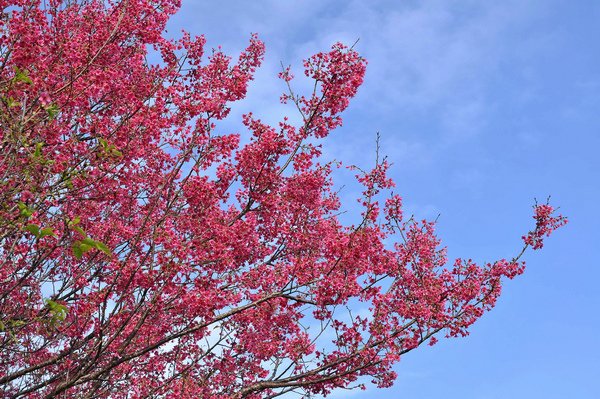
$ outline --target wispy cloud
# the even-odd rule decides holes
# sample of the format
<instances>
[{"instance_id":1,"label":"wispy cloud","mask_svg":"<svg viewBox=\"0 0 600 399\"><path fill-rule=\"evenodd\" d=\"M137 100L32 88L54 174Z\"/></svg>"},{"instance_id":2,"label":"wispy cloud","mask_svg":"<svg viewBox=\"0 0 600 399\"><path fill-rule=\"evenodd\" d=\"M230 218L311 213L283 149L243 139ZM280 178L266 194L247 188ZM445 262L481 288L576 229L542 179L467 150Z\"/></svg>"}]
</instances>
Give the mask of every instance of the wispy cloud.
<instances>
[{"instance_id":1,"label":"wispy cloud","mask_svg":"<svg viewBox=\"0 0 600 399\"><path fill-rule=\"evenodd\" d=\"M209 45L223 44L224 51L234 53L244 48L250 32L258 32L266 42L268 51L265 61L249 91L247 99L233 107L231 120L222 125L225 130L239 130L240 115L251 110L267 122L276 123L285 115L297 117L293 109L281 105L277 101L285 86L276 77L282 63L296 65L296 75L301 75L301 60L318 51L325 50L335 41L342 41L350 44L360 38L357 48L370 61L365 82L346 117L348 122L341 135L335 135L327 154L338 159L368 161L365 166L370 166L374 153L367 155L365 150L372 148L375 132L381 130L383 152L400 165L412 167L429 165L457 146L485 132L496 103L493 84L506 68L523 68L523 76L527 75L527 58L531 56L527 40L536 40L535 49L548 38L518 37L538 18L541 11L537 0L496 2L426 0L417 2L401 2L390 0L359 1L275 0L256 2L218 2L193 0L184 2L182 12L175 18L174 26L183 26L195 33L206 33ZM535 95L535 90L524 87L522 102ZM404 123L416 115L420 116L422 127ZM482 173L475 170L462 170L458 174L474 176ZM294 83L302 88L302 78ZM414 129L426 129L425 135ZM456 178L459 186L464 179Z\"/></svg>"}]
</instances>

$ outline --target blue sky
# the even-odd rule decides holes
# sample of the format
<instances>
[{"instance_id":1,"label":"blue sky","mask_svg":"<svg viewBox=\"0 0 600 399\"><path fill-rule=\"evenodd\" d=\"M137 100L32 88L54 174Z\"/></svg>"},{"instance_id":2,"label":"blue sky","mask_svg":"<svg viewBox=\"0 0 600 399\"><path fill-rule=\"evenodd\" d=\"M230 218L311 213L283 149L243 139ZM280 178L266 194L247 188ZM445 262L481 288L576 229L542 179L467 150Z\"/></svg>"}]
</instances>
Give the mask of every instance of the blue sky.
<instances>
[{"instance_id":1,"label":"blue sky","mask_svg":"<svg viewBox=\"0 0 600 399\"><path fill-rule=\"evenodd\" d=\"M209 46L222 45L225 51L234 55L244 47L251 32L257 32L267 46L267 57L245 101L234 107L231 119L220 128L235 131L241 130L239 115L250 110L267 121L276 122L291 111L277 103L284 86L276 77L280 61L300 67L300 60L339 41L351 44L360 37L356 49L370 61L365 83L345 114L344 127L337 129L325 143L326 156L367 167L373 164L375 132L382 133L381 149L394 164L391 171L408 212L422 218L434 218L440 213L438 232L452 257L469 257L481 261L512 256L520 246L520 236L530 227L533 198L545 199L549 194L571 223L548 240L544 251L527 254L528 271L521 277L506 284L498 306L475 325L466 339L443 340L435 347L423 347L405 356L395 369L400 377L392 389L338 394L355 398L535 399L600 398L600 264L595 253L600 249L599 214L595 207L600 197L600 134L600 1L511 0L503 1L357 1L297 0L215 1L183 0L183 8L168 27L174 33L183 28L194 34L206 34ZM345 175L340 175L336 185L346 184ZM344 195L353 197L352 187Z\"/></svg>"}]
</instances>

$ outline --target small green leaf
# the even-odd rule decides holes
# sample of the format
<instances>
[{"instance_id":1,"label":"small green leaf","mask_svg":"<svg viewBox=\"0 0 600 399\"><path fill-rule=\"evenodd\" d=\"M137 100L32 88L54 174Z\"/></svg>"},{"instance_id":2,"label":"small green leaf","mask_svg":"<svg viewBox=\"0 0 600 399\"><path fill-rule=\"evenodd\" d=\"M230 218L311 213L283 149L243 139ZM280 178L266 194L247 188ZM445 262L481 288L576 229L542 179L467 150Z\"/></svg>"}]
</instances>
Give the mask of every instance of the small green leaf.
<instances>
[{"instance_id":1,"label":"small green leaf","mask_svg":"<svg viewBox=\"0 0 600 399\"><path fill-rule=\"evenodd\" d=\"M103 252L108 255L111 255L112 253L108 247L103 243L99 241L94 240L90 238L87 237L80 241L84 246L97 249ZM90 249L84 249L84 252L88 252L86 251Z\"/></svg>"},{"instance_id":2,"label":"small green leaf","mask_svg":"<svg viewBox=\"0 0 600 399\"><path fill-rule=\"evenodd\" d=\"M17 205L20 211L21 216L29 217L32 216L33 212L33 209L29 208L27 205L22 202L19 202Z\"/></svg>"},{"instance_id":3,"label":"small green leaf","mask_svg":"<svg viewBox=\"0 0 600 399\"><path fill-rule=\"evenodd\" d=\"M67 315L68 308L64 305L48 299L45 301L50 313L52 317L51 323L55 323L59 321L64 321Z\"/></svg>"},{"instance_id":4,"label":"small green leaf","mask_svg":"<svg viewBox=\"0 0 600 399\"><path fill-rule=\"evenodd\" d=\"M72 178L69 178L65 180L65 184L67 187L68 188L72 190L74 187L73 183L71 179Z\"/></svg>"},{"instance_id":5,"label":"small green leaf","mask_svg":"<svg viewBox=\"0 0 600 399\"><path fill-rule=\"evenodd\" d=\"M48 236L50 236L57 237L57 236L53 231L51 228L45 228L41 229L39 236L41 238Z\"/></svg>"},{"instance_id":6,"label":"small green leaf","mask_svg":"<svg viewBox=\"0 0 600 399\"><path fill-rule=\"evenodd\" d=\"M34 157L36 158L40 158L42 155L42 148L44 145L44 143L42 142L38 142L37 144L36 142L36 147L34 153Z\"/></svg>"},{"instance_id":7,"label":"small green leaf","mask_svg":"<svg viewBox=\"0 0 600 399\"><path fill-rule=\"evenodd\" d=\"M59 111L59 109L57 105L53 104L49 106L45 108L45 109L48 114L50 120L54 120L57 115L58 115Z\"/></svg>"},{"instance_id":8,"label":"small green leaf","mask_svg":"<svg viewBox=\"0 0 600 399\"><path fill-rule=\"evenodd\" d=\"M83 251L78 243L79 242L75 242L72 247L72 250L74 255L77 259L81 259L83 255Z\"/></svg>"},{"instance_id":9,"label":"small green leaf","mask_svg":"<svg viewBox=\"0 0 600 399\"><path fill-rule=\"evenodd\" d=\"M80 241L82 242L82 243L91 247L95 247L96 245L96 241L92 240L94 239L88 238L87 237Z\"/></svg>"},{"instance_id":10,"label":"small green leaf","mask_svg":"<svg viewBox=\"0 0 600 399\"><path fill-rule=\"evenodd\" d=\"M80 234L84 237L87 237L87 235L84 230L80 227L79 226L75 226L71 228Z\"/></svg>"},{"instance_id":11,"label":"small green leaf","mask_svg":"<svg viewBox=\"0 0 600 399\"><path fill-rule=\"evenodd\" d=\"M33 83L29 76L28 77L28 73L25 69L25 71L20 70L17 66L14 67L15 73L14 81L18 81L23 82L28 84L32 84Z\"/></svg>"},{"instance_id":12,"label":"small green leaf","mask_svg":"<svg viewBox=\"0 0 600 399\"><path fill-rule=\"evenodd\" d=\"M110 249L104 243L97 241L96 242L96 247L97 249L102 251L103 252L107 255L112 255L112 253Z\"/></svg>"},{"instance_id":13,"label":"small green leaf","mask_svg":"<svg viewBox=\"0 0 600 399\"><path fill-rule=\"evenodd\" d=\"M74 219L73 219L69 222L69 226L75 226L79 224L80 222L80 218L79 216L75 216Z\"/></svg>"},{"instance_id":14,"label":"small green leaf","mask_svg":"<svg viewBox=\"0 0 600 399\"><path fill-rule=\"evenodd\" d=\"M25 227L25 231L26 230L33 234L34 236L39 237L40 235L40 230L38 225L34 224L29 224Z\"/></svg>"},{"instance_id":15,"label":"small green leaf","mask_svg":"<svg viewBox=\"0 0 600 399\"><path fill-rule=\"evenodd\" d=\"M11 97L4 99L6 103L6 104L9 108L13 107L18 106L21 104L13 98Z\"/></svg>"},{"instance_id":16,"label":"small green leaf","mask_svg":"<svg viewBox=\"0 0 600 399\"><path fill-rule=\"evenodd\" d=\"M110 154L114 157L121 158L123 157L123 153L117 149L118 148L113 145L112 145L108 148L110 148Z\"/></svg>"},{"instance_id":17,"label":"small green leaf","mask_svg":"<svg viewBox=\"0 0 600 399\"><path fill-rule=\"evenodd\" d=\"M88 244L82 243L79 246L82 252L85 253L92 249L94 247Z\"/></svg>"}]
</instances>

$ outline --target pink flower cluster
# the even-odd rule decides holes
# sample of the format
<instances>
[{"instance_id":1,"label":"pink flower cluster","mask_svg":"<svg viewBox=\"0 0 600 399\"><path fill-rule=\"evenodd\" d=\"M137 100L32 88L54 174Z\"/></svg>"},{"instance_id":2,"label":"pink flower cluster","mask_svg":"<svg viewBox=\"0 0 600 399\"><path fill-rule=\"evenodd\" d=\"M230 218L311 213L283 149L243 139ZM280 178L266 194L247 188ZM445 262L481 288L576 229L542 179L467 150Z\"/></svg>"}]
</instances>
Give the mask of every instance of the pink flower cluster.
<instances>
[{"instance_id":1,"label":"pink flower cluster","mask_svg":"<svg viewBox=\"0 0 600 399\"><path fill-rule=\"evenodd\" d=\"M534 215L533 217L536 221L535 229L523 237L524 242L535 250L542 248L544 244L544 238L550 236L553 231L565 225L568 221L565 217L559 214L555 216L555 210L550 204L543 204L534 206Z\"/></svg>"}]
</instances>

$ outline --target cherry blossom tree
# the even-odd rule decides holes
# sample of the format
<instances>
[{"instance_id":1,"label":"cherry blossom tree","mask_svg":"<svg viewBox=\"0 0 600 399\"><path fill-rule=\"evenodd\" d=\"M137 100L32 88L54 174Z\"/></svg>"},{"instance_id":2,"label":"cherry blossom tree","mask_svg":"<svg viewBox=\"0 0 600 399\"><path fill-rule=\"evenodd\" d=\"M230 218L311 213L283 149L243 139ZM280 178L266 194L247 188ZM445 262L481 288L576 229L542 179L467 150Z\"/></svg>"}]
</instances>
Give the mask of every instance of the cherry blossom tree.
<instances>
[{"instance_id":1,"label":"cherry blossom tree","mask_svg":"<svg viewBox=\"0 0 600 399\"><path fill-rule=\"evenodd\" d=\"M544 238L567 221L548 204L535 205L533 230L523 236L523 248L513 257L479 265L463 258L449 263L434 231L435 223L403 216L401 197L390 192L394 184L386 175L388 161L380 158L372 170L354 169L362 187L360 222L346 227L338 218L341 206L330 175L339 164L322 159L319 142L343 122L340 116L363 81L366 62L356 51L339 44L304 61L304 75L315 83L311 92L296 93L291 69L285 67L280 75L285 93L281 98L300 121L297 125L283 115L279 124L272 127L249 113L241 121L251 139L240 145L240 135L220 131L216 123L228 116L231 102L242 99L264 53L264 44L251 35L248 46L235 60L216 49L205 56L205 39L184 34L179 40L165 38L165 23L179 7L179 0L2 0L0 51L0 397L19 398L268 398L286 394L326 394L337 388L359 386L365 376L381 387L390 386L396 377L391 367L404 354L424 343L435 344L437 336L466 336L468 327L497 302L503 278L512 278L524 272L521 257L527 248L541 249Z\"/></svg>"}]
</instances>

